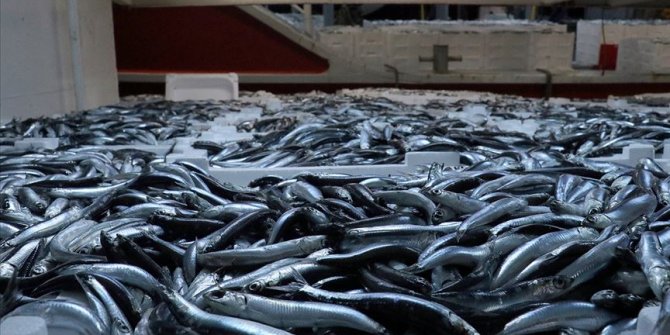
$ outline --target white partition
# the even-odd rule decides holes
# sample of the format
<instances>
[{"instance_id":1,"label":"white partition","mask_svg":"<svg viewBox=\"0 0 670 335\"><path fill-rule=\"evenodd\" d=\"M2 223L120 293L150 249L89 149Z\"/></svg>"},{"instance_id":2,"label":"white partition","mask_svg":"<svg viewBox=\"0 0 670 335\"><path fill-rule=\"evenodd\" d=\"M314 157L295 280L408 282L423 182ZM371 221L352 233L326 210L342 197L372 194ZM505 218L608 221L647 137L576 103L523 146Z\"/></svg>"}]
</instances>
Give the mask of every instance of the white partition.
<instances>
[{"instance_id":1,"label":"white partition","mask_svg":"<svg viewBox=\"0 0 670 335\"><path fill-rule=\"evenodd\" d=\"M114 51L112 9L111 1L103 0L79 0L70 2L66 0L0 0L0 121L7 121L13 118L24 118L66 113L78 108L75 92L75 80L72 51L71 27L78 27L80 54L79 61L82 92L80 92L80 110L118 102L118 84ZM71 22L70 8L77 8L72 17L78 18L78 22Z\"/></svg>"}]
</instances>

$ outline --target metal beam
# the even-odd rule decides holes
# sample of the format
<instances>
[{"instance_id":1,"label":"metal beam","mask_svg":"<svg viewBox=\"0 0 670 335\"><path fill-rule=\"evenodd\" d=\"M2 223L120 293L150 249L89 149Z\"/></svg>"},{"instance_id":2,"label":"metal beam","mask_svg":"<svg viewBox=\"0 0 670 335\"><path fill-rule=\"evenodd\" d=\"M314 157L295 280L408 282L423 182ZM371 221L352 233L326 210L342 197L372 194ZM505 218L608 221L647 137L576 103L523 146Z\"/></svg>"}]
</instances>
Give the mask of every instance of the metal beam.
<instances>
[{"instance_id":1,"label":"metal beam","mask_svg":"<svg viewBox=\"0 0 670 335\"><path fill-rule=\"evenodd\" d=\"M216 6L239 5L260 5L283 4L366 4L370 3L391 4L451 4L474 5L535 5L546 6L570 1L568 0L296 0L196 0L114 0L120 4L128 4L135 7L174 7L197 6Z\"/></svg>"},{"instance_id":2,"label":"metal beam","mask_svg":"<svg viewBox=\"0 0 670 335\"><path fill-rule=\"evenodd\" d=\"M619 7L647 7L664 8L670 6L670 0L576 0L573 2L575 6L596 6Z\"/></svg>"},{"instance_id":3,"label":"metal beam","mask_svg":"<svg viewBox=\"0 0 670 335\"><path fill-rule=\"evenodd\" d=\"M662 8L670 6L670 0L113 0L116 4L137 7L175 7L200 6L255 5L288 4L405 4L431 4L486 5L525 5L548 6L563 3L573 6L597 6L620 7L649 7Z\"/></svg>"}]
</instances>

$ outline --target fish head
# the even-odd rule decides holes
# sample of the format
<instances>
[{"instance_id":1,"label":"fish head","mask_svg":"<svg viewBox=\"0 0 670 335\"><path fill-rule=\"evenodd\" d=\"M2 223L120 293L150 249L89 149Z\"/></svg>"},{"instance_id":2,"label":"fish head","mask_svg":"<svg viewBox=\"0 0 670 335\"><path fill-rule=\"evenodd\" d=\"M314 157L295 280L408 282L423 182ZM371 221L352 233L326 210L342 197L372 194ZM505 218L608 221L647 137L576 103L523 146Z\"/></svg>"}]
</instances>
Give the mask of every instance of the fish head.
<instances>
[{"instance_id":1,"label":"fish head","mask_svg":"<svg viewBox=\"0 0 670 335\"><path fill-rule=\"evenodd\" d=\"M253 281L244 288L247 290L253 292L260 292L264 290L265 286L265 285L263 282L259 281Z\"/></svg>"},{"instance_id":2,"label":"fish head","mask_svg":"<svg viewBox=\"0 0 670 335\"><path fill-rule=\"evenodd\" d=\"M570 287L573 281L571 277L559 275L554 277L553 277L551 281L552 288L556 291L561 291L566 289Z\"/></svg>"},{"instance_id":3,"label":"fish head","mask_svg":"<svg viewBox=\"0 0 670 335\"><path fill-rule=\"evenodd\" d=\"M240 312L247 309L247 296L242 293L226 290L218 289L211 291L204 294L205 300L209 306L223 312L235 316Z\"/></svg>"},{"instance_id":4,"label":"fish head","mask_svg":"<svg viewBox=\"0 0 670 335\"><path fill-rule=\"evenodd\" d=\"M627 294L622 294L618 296L618 300L620 301L622 305L627 306L642 306L646 300L642 297L641 296L630 293L625 293Z\"/></svg>"},{"instance_id":5,"label":"fish head","mask_svg":"<svg viewBox=\"0 0 670 335\"><path fill-rule=\"evenodd\" d=\"M444 190L437 188L431 188L427 190L422 190L421 194L422 193L427 196L430 197L438 197L443 195L444 194Z\"/></svg>"},{"instance_id":6,"label":"fish head","mask_svg":"<svg viewBox=\"0 0 670 335\"><path fill-rule=\"evenodd\" d=\"M432 213L431 218L433 223L441 223L446 221L449 220L454 217L454 214L449 211L448 209L444 208L438 208Z\"/></svg>"},{"instance_id":7,"label":"fish head","mask_svg":"<svg viewBox=\"0 0 670 335\"><path fill-rule=\"evenodd\" d=\"M49 269L49 264L44 260L39 260L32 268L32 273L35 275L39 275L44 273L48 271Z\"/></svg>"},{"instance_id":8,"label":"fish head","mask_svg":"<svg viewBox=\"0 0 670 335\"><path fill-rule=\"evenodd\" d=\"M1 263L0 266L0 278L11 278L16 269L15 268L15 267L10 264L6 263Z\"/></svg>"},{"instance_id":9,"label":"fish head","mask_svg":"<svg viewBox=\"0 0 670 335\"><path fill-rule=\"evenodd\" d=\"M33 201L33 206L41 211L45 210L47 207L47 205L42 201L35 201L34 203Z\"/></svg>"},{"instance_id":10,"label":"fish head","mask_svg":"<svg viewBox=\"0 0 670 335\"><path fill-rule=\"evenodd\" d=\"M123 320L119 318L114 318L112 321L111 325L116 331L116 333L125 334L130 334L132 331L131 327Z\"/></svg>"},{"instance_id":11,"label":"fish head","mask_svg":"<svg viewBox=\"0 0 670 335\"><path fill-rule=\"evenodd\" d=\"M591 302L599 306L611 308L614 307L618 299L618 295L616 291L609 289L605 289L607 290L602 290L597 292L593 294L591 298Z\"/></svg>"},{"instance_id":12,"label":"fish head","mask_svg":"<svg viewBox=\"0 0 670 335\"><path fill-rule=\"evenodd\" d=\"M588 226L599 227L605 227L610 225L611 221L611 219L604 214L590 214L592 215L588 215L584 221L584 225Z\"/></svg>"},{"instance_id":13,"label":"fish head","mask_svg":"<svg viewBox=\"0 0 670 335\"><path fill-rule=\"evenodd\" d=\"M598 205L595 205L589 208L588 213L588 215L592 215L600 213L604 210L604 208L602 204Z\"/></svg>"}]
</instances>

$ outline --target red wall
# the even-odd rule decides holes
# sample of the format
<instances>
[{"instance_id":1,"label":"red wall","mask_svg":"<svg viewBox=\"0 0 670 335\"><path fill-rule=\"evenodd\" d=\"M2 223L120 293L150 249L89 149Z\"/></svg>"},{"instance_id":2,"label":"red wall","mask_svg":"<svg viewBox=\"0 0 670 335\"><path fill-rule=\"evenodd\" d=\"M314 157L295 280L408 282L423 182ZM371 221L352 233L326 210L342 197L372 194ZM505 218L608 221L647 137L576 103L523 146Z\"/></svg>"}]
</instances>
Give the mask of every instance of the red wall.
<instances>
[{"instance_id":1,"label":"red wall","mask_svg":"<svg viewBox=\"0 0 670 335\"><path fill-rule=\"evenodd\" d=\"M122 72L227 72L250 73L320 73L328 70L328 61L303 48L237 8L232 6L216 7L133 8L114 5L114 29L118 70Z\"/></svg>"}]
</instances>

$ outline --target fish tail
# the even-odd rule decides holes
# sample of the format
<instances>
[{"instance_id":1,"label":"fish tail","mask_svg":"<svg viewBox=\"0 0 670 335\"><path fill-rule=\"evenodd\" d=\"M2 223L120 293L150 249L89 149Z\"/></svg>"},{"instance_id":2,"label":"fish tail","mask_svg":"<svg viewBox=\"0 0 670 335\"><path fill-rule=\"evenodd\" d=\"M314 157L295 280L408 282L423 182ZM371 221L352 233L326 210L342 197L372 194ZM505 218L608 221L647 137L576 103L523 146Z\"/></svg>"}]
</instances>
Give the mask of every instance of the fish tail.
<instances>
[{"instance_id":1,"label":"fish tail","mask_svg":"<svg viewBox=\"0 0 670 335\"><path fill-rule=\"evenodd\" d=\"M2 317L13 309L18 300L17 272L15 269L10 277L4 292L0 297L0 317Z\"/></svg>"}]
</instances>

